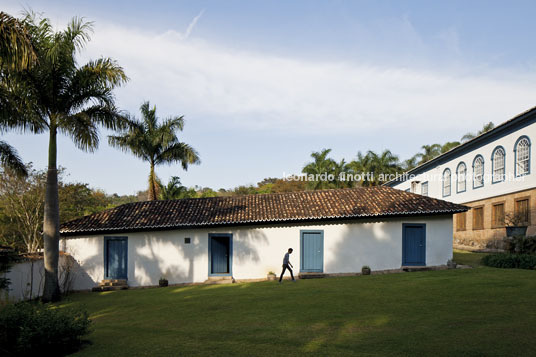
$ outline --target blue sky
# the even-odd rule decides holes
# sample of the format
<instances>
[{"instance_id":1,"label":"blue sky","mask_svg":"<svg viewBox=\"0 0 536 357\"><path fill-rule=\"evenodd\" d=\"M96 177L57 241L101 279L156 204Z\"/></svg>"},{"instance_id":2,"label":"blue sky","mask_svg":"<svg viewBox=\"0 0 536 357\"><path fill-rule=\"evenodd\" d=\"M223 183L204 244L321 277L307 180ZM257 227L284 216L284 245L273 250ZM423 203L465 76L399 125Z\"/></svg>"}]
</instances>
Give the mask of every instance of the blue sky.
<instances>
[{"instance_id":1,"label":"blue sky","mask_svg":"<svg viewBox=\"0 0 536 357\"><path fill-rule=\"evenodd\" d=\"M489 1L457 1L441 2L419 1L152 1L68 1L8 1L3 1L2 9L16 16L24 6L43 13L62 28L72 16L83 16L95 23L93 38L79 58L81 62L102 56L114 57L124 68L131 81L116 92L118 106L135 115L144 99L156 105L161 117L177 114L185 115L186 127L180 138L199 150L203 163L184 172L179 165L158 167L157 173L165 183L171 175L179 176L184 184L228 188L243 184L254 184L264 178L299 172L313 151L332 147L334 158L351 160L358 151L390 149L405 159L417 152L422 145L459 139L466 132L479 130L485 121L500 123L536 104L536 51L532 45L536 24L532 19L536 6L530 1L493 2ZM68 169L71 181L86 182L109 193L129 194L146 188L148 164L108 146L103 132L101 148L94 154L82 153L66 137L60 141L59 163ZM8 134L3 138L16 147L24 160L42 169L46 164L46 137Z\"/></svg>"}]
</instances>

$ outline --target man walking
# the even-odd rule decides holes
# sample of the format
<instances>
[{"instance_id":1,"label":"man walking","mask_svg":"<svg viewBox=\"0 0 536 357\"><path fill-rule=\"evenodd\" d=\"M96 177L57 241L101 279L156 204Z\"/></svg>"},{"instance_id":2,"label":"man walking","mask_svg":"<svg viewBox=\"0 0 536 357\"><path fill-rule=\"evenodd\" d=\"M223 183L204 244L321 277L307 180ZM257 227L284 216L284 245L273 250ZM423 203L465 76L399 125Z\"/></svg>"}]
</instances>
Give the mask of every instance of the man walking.
<instances>
[{"instance_id":1,"label":"man walking","mask_svg":"<svg viewBox=\"0 0 536 357\"><path fill-rule=\"evenodd\" d=\"M291 268L293 268L293 267L289 260L289 255L293 252L293 248L289 248L287 253L284 256L282 268L283 266L283 268L279 281L280 284L282 280L284 274L287 269L290 273L292 278L293 283L294 282L296 281L293 275L293 272Z\"/></svg>"}]
</instances>

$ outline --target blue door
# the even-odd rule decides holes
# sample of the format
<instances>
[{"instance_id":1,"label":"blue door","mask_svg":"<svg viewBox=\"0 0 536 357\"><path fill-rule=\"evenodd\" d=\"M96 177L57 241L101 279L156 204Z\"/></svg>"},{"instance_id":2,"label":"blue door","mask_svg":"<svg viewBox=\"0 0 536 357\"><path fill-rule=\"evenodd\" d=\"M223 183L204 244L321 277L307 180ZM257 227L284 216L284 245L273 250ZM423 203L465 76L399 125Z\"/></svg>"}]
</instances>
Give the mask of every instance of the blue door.
<instances>
[{"instance_id":1,"label":"blue door","mask_svg":"<svg viewBox=\"0 0 536 357\"><path fill-rule=\"evenodd\" d=\"M323 231L301 231L301 271L306 272L323 272Z\"/></svg>"},{"instance_id":2,"label":"blue door","mask_svg":"<svg viewBox=\"0 0 536 357\"><path fill-rule=\"evenodd\" d=\"M422 266L426 265L426 228L425 224L403 224L403 241L402 243L403 253L402 266Z\"/></svg>"},{"instance_id":3,"label":"blue door","mask_svg":"<svg viewBox=\"0 0 536 357\"><path fill-rule=\"evenodd\" d=\"M217 235L209 235L209 247L210 265L209 270L211 275L231 275L232 251L232 236L229 234L221 235Z\"/></svg>"},{"instance_id":4,"label":"blue door","mask_svg":"<svg viewBox=\"0 0 536 357\"><path fill-rule=\"evenodd\" d=\"M105 237L104 239L105 247L104 245L105 253L105 278L110 279L127 279L127 267L128 245L127 237Z\"/></svg>"}]
</instances>

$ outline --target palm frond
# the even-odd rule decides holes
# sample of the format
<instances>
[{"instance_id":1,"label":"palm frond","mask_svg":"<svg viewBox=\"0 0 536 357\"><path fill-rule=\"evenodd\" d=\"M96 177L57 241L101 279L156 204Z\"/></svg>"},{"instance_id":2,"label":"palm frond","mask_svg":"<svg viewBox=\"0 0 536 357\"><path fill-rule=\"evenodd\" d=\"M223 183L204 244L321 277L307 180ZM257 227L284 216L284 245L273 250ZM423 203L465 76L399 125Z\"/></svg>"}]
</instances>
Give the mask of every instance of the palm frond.
<instances>
[{"instance_id":1,"label":"palm frond","mask_svg":"<svg viewBox=\"0 0 536 357\"><path fill-rule=\"evenodd\" d=\"M15 149L4 141L0 141L0 163L3 167L13 171L18 175L23 176L27 176L28 174L27 170L24 164L18 155Z\"/></svg>"},{"instance_id":2,"label":"palm frond","mask_svg":"<svg viewBox=\"0 0 536 357\"><path fill-rule=\"evenodd\" d=\"M80 149L89 152L93 152L98 148L99 142L99 133L95 118L86 112L84 111L61 119L58 129L62 133L71 137L75 145Z\"/></svg>"},{"instance_id":3,"label":"palm frond","mask_svg":"<svg viewBox=\"0 0 536 357\"><path fill-rule=\"evenodd\" d=\"M178 142L168 147L163 151L156 157L155 164L164 163L169 164L176 162L180 162L183 169L187 170L189 164L200 164L200 159L199 155L190 145L183 143Z\"/></svg>"}]
</instances>

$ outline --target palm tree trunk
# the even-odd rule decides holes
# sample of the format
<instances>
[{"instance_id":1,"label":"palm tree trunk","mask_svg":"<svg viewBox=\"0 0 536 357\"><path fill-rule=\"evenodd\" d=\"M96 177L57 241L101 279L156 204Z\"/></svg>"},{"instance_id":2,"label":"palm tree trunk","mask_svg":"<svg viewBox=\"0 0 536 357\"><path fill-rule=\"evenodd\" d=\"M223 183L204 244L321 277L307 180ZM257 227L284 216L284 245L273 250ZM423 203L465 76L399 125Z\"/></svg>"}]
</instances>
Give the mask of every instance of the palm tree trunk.
<instances>
[{"instance_id":1,"label":"palm tree trunk","mask_svg":"<svg viewBox=\"0 0 536 357\"><path fill-rule=\"evenodd\" d=\"M44 243L44 257L45 279L42 300L45 302L60 300L60 291L58 281L59 240L59 210L58 187L57 156L57 135L56 128L52 126L50 128L48 167L46 182L43 235Z\"/></svg>"},{"instance_id":2,"label":"palm tree trunk","mask_svg":"<svg viewBox=\"0 0 536 357\"><path fill-rule=\"evenodd\" d=\"M156 185L157 185L155 172L154 167L154 163L151 162L149 179L149 183L148 200L153 201L153 200L157 200L157 189Z\"/></svg>"}]
</instances>

